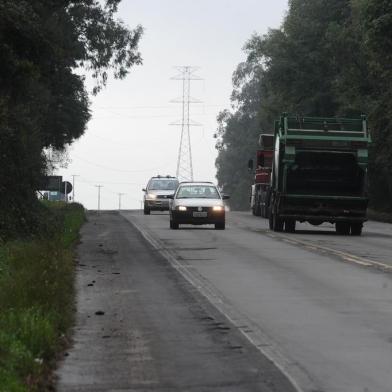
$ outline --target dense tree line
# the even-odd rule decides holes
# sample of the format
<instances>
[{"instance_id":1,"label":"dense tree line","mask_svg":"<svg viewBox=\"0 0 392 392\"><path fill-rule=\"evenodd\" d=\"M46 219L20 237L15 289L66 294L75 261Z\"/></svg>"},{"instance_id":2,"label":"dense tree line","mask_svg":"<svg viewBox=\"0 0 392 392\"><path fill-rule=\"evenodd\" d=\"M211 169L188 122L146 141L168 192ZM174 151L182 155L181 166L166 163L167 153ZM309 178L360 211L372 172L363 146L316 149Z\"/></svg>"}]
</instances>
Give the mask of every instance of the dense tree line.
<instances>
[{"instance_id":1,"label":"dense tree line","mask_svg":"<svg viewBox=\"0 0 392 392\"><path fill-rule=\"evenodd\" d=\"M0 218L0 239L10 235L31 233L33 228L37 228L40 212L36 194L42 175L46 173L48 163L44 151L48 148L61 151L83 134L90 116L89 107L89 97L81 70L87 70L97 82L92 93L96 94L106 83L110 70L116 78L124 78L131 66L142 62L137 46L143 29L139 26L132 30L114 17L121 0L0 0Z\"/></svg>"},{"instance_id":2,"label":"dense tree line","mask_svg":"<svg viewBox=\"0 0 392 392\"><path fill-rule=\"evenodd\" d=\"M243 47L247 55L246 61L238 65L233 77L232 110L222 111L218 117L217 147L219 154L216 161L218 182L232 197L232 208L247 209L252 176L247 170L247 160L255 155L259 132L272 130L273 121L283 112L297 113L312 116L357 116L363 113L368 114L373 140L370 161L370 193L372 205L380 209L392 209L392 2L388 0L290 0L288 12L280 28L271 30L264 36L253 35Z\"/></svg>"}]
</instances>

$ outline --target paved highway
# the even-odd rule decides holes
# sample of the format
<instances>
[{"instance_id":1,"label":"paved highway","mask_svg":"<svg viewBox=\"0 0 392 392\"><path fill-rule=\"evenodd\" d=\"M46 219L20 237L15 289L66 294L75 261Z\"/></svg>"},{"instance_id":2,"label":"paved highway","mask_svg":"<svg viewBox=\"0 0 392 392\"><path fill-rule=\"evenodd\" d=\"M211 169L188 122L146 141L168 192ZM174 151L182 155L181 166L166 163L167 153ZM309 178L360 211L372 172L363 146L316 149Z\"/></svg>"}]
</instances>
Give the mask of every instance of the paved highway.
<instances>
[{"instance_id":1,"label":"paved highway","mask_svg":"<svg viewBox=\"0 0 392 392\"><path fill-rule=\"evenodd\" d=\"M157 252L128 221L115 212L104 212L99 215L89 213L87 223L83 226L77 261L77 305L76 322L72 343L57 371L57 392L64 392L296 392L288 378L267 358L202 295L171 266L169 261ZM139 224L165 225L168 216L155 216L147 217L129 215L131 221L137 220Z\"/></svg>"},{"instance_id":2,"label":"paved highway","mask_svg":"<svg viewBox=\"0 0 392 392\"><path fill-rule=\"evenodd\" d=\"M168 215L164 213L144 217L139 211L121 213L141 231L145 238L199 291L256 347L270 358L301 392L392 392L392 225L367 221L362 237L337 236L332 225L312 226L298 225L296 234L275 233L268 230L267 221L247 213L229 212L226 231L216 231L209 227L185 226L176 231L169 229Z\"/></svg>"}]
</instances>

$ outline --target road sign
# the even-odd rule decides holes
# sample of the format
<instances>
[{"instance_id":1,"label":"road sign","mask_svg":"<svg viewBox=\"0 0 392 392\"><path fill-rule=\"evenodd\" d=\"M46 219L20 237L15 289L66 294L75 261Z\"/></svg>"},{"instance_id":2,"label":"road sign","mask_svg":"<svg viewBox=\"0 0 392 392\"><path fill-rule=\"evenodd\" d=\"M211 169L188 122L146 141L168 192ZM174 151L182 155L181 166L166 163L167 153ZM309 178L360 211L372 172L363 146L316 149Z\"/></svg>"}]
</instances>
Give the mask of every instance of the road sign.
<instances>
[{"instance_id":1,"label":"road sign","mask_svg":"<svg viewBox=\"0 0 392 392\"><path fill-rule=\"evenodd\" d=\"M63 181L61 184L61 191L64 195L65 191L67 195L68 194L72 192L72 188L73 188L71 183L67 181Z\"/></svg>"},{"instance_id":2,"label":"road sign","mask_svg":"<svg viewBox=\"0 0 392 392\"><path fill-rule=\"evenodd\" d=\"M61 192L62 190L61 185L62 187L62 176L44 176L41 181L41 183L39 189L40 190Z\"/></svg>"}]
</instances>

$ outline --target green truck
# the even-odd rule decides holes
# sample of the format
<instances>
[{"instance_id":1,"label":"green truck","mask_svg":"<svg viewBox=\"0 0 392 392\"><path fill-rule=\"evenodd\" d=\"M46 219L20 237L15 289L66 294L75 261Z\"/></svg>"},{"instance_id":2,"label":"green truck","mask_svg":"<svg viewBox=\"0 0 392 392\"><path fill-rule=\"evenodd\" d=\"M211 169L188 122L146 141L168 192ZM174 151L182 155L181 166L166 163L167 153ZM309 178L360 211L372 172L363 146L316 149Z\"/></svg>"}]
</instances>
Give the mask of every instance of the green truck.
<instances>
[{"instance_id":1,"label":"green truck","mask_svg":"<svg viewBox=\"0 0 392 392\"><path fill-rule=\"evenodd\" d=\"M275 231L295 232L296 222L308 222L314 225L329 222L336 225L336 233L344 235L361 235L363 224L367 219L366 213L368 204L367 185L368 150L371 139L365 115L355 119L306 117L284 113L275 123L274 144L274 153L270 188L268 192L268 214L270 228Z\"/></svg>"}]
</instances>

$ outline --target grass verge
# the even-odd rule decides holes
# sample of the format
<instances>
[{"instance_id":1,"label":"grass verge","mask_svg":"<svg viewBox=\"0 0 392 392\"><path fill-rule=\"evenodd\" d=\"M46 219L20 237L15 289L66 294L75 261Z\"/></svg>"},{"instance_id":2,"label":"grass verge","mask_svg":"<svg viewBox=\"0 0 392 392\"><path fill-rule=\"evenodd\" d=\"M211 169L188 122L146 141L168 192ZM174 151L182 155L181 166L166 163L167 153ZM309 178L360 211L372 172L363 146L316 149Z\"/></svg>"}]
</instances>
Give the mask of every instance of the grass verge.
<instances>
[{"instance_id":1,"label":"grass verge","mask_svg":"<svg viewBox=\"0 0 392 392\"><path fill-rule=\"evenodd\" d=\"M0 244L0 392L41 392L48 389L48 374L55 361L56 353L64 346L64 338L73 321L74 295L74 264L73 245L78 238L80 228L85 219L84 209L80 204L47 204L48 215L44 219L48 219L48 230L44 237L26 241L14 241Z\"/></svg>"}]
</instances>

